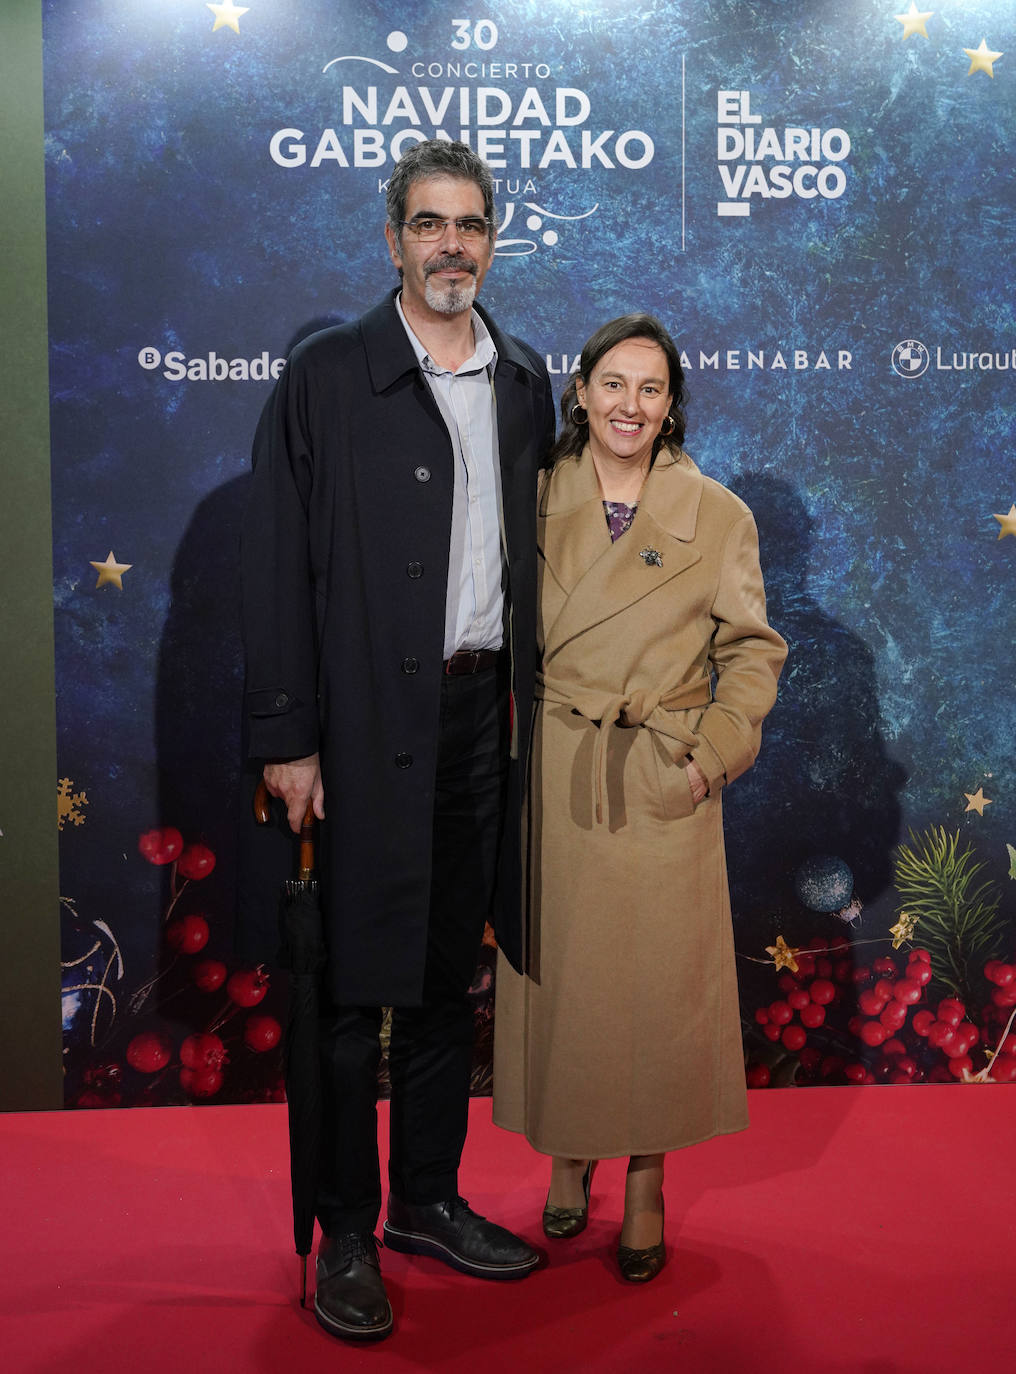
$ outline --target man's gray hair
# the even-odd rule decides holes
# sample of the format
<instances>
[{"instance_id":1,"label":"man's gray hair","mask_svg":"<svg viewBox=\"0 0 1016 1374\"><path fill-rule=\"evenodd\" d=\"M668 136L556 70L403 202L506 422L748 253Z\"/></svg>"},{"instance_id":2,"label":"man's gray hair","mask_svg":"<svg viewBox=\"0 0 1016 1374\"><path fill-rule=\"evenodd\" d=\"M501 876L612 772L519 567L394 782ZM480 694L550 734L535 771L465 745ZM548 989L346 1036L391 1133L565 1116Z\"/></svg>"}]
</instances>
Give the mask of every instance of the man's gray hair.
<instances>
[{"instance_id":1,"label":"man's gray hair","mask_svg":"<svg viewBox=\"0 0 1016 1374\"><path fill-rule=\"evenodd\" d=\"M435 176L447 176L472 182L480 189L484 202L484 214L489 223L489 237L493 239L497 224L492 176L486 163L464 142L433 139L412 145L399 159L389 180L386 196L387 216L397 245L401 251L402 223L404 219L409 190L413 182Z\"/></svg>"}]
</instances>

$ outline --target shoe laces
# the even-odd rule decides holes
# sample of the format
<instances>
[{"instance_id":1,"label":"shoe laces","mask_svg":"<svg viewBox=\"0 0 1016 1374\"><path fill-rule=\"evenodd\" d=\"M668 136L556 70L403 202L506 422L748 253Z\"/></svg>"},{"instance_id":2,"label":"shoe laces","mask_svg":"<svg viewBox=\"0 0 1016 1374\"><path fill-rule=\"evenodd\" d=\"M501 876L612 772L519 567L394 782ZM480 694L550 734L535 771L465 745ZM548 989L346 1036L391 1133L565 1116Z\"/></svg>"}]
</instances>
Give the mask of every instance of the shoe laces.
<instances>
[{"instance_id":1,"label":"shoe laces","mask_svg":"<svg viewBox=\"0 0 1016 1374\"><path fill-rule=\"evenodd\" d=\"M365 1261L375 1266L378 1264L377 1247L382 1244L374 1235L366 1235L356 1232L342 1234L338 1239L342 1264L346 1266L357 1261Z\"/></svg>"}]
</instances>

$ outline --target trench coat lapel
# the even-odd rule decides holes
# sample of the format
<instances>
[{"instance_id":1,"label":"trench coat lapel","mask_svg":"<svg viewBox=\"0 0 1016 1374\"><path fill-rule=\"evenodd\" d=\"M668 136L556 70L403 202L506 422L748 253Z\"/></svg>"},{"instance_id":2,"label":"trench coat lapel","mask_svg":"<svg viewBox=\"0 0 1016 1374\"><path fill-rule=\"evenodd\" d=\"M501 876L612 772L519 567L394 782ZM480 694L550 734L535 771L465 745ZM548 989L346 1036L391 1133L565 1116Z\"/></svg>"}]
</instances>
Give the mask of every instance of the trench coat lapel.
<instances>
[{"instance_id":1,"label":"trench coat lapel","mask_svg":"<svg viewBox=\"0 0 1016 1374\"><path fill-rule=\"evenodd\" d=\"M575 636L617 614L698 563L702 556L693 546L703 482L697 467L686 458L680 465L658 460L645 483L633 525L615 544L611 542L592 461L586 452L580 459L566 459L555 468L541 495L538 541L546 563L546 574L555 578L567 596L560 614L546 630L547 655Z\"/></svg>"},{"instance_id":2,"label":"trench coat lapel","mask_svg":"<svg viewBox=\"0 0 1016 1374\"><path fill-rule=\"evenodd\" d=\"M518 455L527 453L532 440L531 417L528 406L521 404L516 374L523 370L538 378L538 374L531 361L510 336L503 333L481 307L475 304L474 309L484 322L493 340L498 355L494 375L498 455L502 484L502 506L506 512L512 509L514 492L513 482Z\"/></svg>"},{"instance_id":3,"label":"trench coat lapel","mask_svg":"<svg viewBox=\"0 0 1016 1374\"><path fill-rule=\"evenodd\" d=\"M526 451L528 436L525 431L526 415L517 404L513 404L514 372L504 367L499 349L498 364L495 370L494 387L496 423L497 455L501 479L501 508L507 514L514 506L514 479L515 456Z\"/></svg>"}]
</instances>

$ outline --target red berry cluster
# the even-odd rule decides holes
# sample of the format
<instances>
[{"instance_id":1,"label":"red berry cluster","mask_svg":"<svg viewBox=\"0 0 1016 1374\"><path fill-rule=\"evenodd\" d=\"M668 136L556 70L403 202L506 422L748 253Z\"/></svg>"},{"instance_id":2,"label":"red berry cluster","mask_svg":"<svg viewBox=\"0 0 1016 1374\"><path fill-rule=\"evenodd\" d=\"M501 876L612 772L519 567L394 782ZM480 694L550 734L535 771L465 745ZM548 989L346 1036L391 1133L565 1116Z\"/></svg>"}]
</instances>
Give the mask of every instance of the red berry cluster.
<instances>
[{"instance_id":1,"label":"red berry cluster","mask_svg":"<svg viewBox=\"0 0 1016 1374\"><path fill-rule=\"evenodd\" d=\"M965 1005L952 995L939 1000L933 1010L925 1001L933 975L929 951L917 948L898 961L886 953L867 966L854 966L846 939L826 943L818 938L796 956L797 971L781 970L777 984L784 996L756 1010L755 1020L765 1038L798 1057L797 1083L846 1082L859 1084L957 1081L977 1071L988 1059L983 1050L993 1045L992 1027L1004 1023L1016 1001L1016 963L987 962L983 974L994 987L979 1024L968 1017ZM995 1082L1016 1082L1016 1035L1009 1035L989 1070ZM767 1087L774 1081L769 1065L758 1058L748 1063L746 1074L749 1087Z\"/></svg>"},{"instance_id":2,"label":"red berry cluster","mask_svg":"<svg viewBox=\"0 0 1016 1374\"><path fill-rule=\"evenodd\" d=\"M205 1100L216 1096L223 1087L230 1054L219 1032L231 1018L260 1005L270 989L269 975L262 967L231 972L224 961L212 957L192 958L206 949L211 933L208 919L202 913L174 914L180 898L188 883L202 880L214 870L217 856L203 843L185 844L179 830L168 825L147 831L139 837L138 850L153 866L173 865L170 898L164 928L165 943L174 957L167 969L136 990L129 1004L135 1017L145 1005L156 986L170 975L179 981L180 957L190 960L183 986L174 989L173 996L191 986L205 995L225 990L226 1001L213 1016L201 1012L194 1018L205 1023L205 1029L186 1035L176 1048L173 1037L163 1028L137 1031L127 1042L123 1055L129 1068L149 1081L142 1099L151 1099L156 1076L175 1069L180 1086L190 1099ZM119 1062L87 1067L74 1102L80 1107L119 1106L132 1081ZM274 1050L282 1039L282 1027L275 1017L259 1013L245 1017L241 1043L256 1056ZM273 1101L279 1095L277 1078L269 1091Z\"/></svg>"},{"instance_id":3,"label":"red berry cluster","mask_svg":"<svg viewBox=\"0 0 1016 1374\"><path fill-rule=\"evenodd\" d=\"M205 960L195 966L194 983L208 992L216 990L225 982L228 999L227 1005L211 1023L212 1029L187 1035L179 1046L179 1083L190 1098L202 1100L216 1096L223 1086L229 1056L225 1043L216 1031L237 1011L254 1007L263 1000L269 989L269 977L263 969L239 970L228 977L225 964L212 960ZM168 1033L160 1030L140 1032L127 1045L126 1060L140 1074L155 1075L170 1066L173 1056L173 1041ZM246 1017L243 1030L243 1043L252 1051L259 1054L272 1050L280 1043L283 1028L275 1017L259 1014Z\"/></svg>"},{"instance_id":4,"label":"red berry cluster","mask_svg":"<svg viewBox=\"0 0 1016 1374\"><path fill-rule=\"evenodd\" d=\"M122 1102L122 1090L123 1070L122 1065L115 1061L100 1061L89 1066L84 1073L84 1085L76 1101L77 1106L92 1108L112 1108L120 1106Z\"/></svg>"},{"instance_id":5,"label":"red berry cluster","mask_svg":"<svg viewBox=\"0 0 1016 1374\"><path fill-rule=\"evenodd\" d=\"M991 1002L997 1008L1007 1011L1016 1005L1016 963L1006 963L996 960L990 960L984 966L984 977L994 985L991 995Z\"/></svg>"},{"instance_id":6,"label":"red berry cluster","mask_svg":"<svg viewBox=\"0 0 1016 1374\"><path fill-rule=\"evenodd\" d=\"M180 916L172 914L185 885L191 881L200 881L210 875L216 864L216 856L208 846L202 843L184 843L181 833L176 827L164 826L152 829L139 835L138 850L147 861L155 866L173 865L172 896L166 916L165 938L170 949L177 954L192 955L201 951L208 943L210 931L206 916L196 913Z\"/></svg>"},{"instance_id":7,"label":"red berry cluster","mask_svg":"<svg viewBox=\"0 0 1016 1374\"><path fill-rule=\"evenodd\" d=\"M841 1002L852 977L853 965L849 957L850 943L842 937L829 944L823 940L814 940L810 950L801 952L796 956L797 971L783 970L778 977L778 987L785 996L755 1010L755 1019L767 1039L798 1055L802 1065L818 1068L823 1054L807 1045L808 1033L825 1025L830 1009ZM752 1087L770 1086L771 1076L769 1065L760 1062L748 1065L747 1084Z\"/></svg>"},{"instance_id":8,"label":"red berry cluster","mask_svg":"<svg viewBox=\"0 0 1016 1374\"><path fill-rule=\"evenodd\" d=\"M208 876L214 868L216 860L213 851L201 843L185 844L181 833L176 827L167 826L150 829L139 836L138 850L146 860L157 867L176 862L178 875L186 879L199 880Z\"/></svg>"}]
</instances>

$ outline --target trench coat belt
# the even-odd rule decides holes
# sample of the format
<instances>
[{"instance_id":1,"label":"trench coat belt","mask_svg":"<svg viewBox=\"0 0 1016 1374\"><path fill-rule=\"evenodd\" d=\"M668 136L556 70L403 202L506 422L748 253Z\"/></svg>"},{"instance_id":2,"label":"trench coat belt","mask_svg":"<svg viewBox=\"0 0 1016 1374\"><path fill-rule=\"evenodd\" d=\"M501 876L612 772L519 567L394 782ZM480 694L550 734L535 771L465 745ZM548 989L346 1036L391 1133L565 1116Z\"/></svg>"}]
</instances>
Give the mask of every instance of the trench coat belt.
<instances>
[{"instance_id":1,"label":"trench coat belt","mask_svg":"<svg viewBox=\"0 0 1016 1374\"><path fill-rule=\"evenodd\" d=\"M642 726L684 745L686 753L700 743L695 733L674 719L673 713L683 709L707 705L712 698L709 678L703 677L669 688L637 689L625 694L568 683L537 673L535 699L568 707L599 726L594 747L593 790L594 811L597 823L602 823L606 778L608 727L618 724L628 727Z\"/></svg>"}]
</instances>

